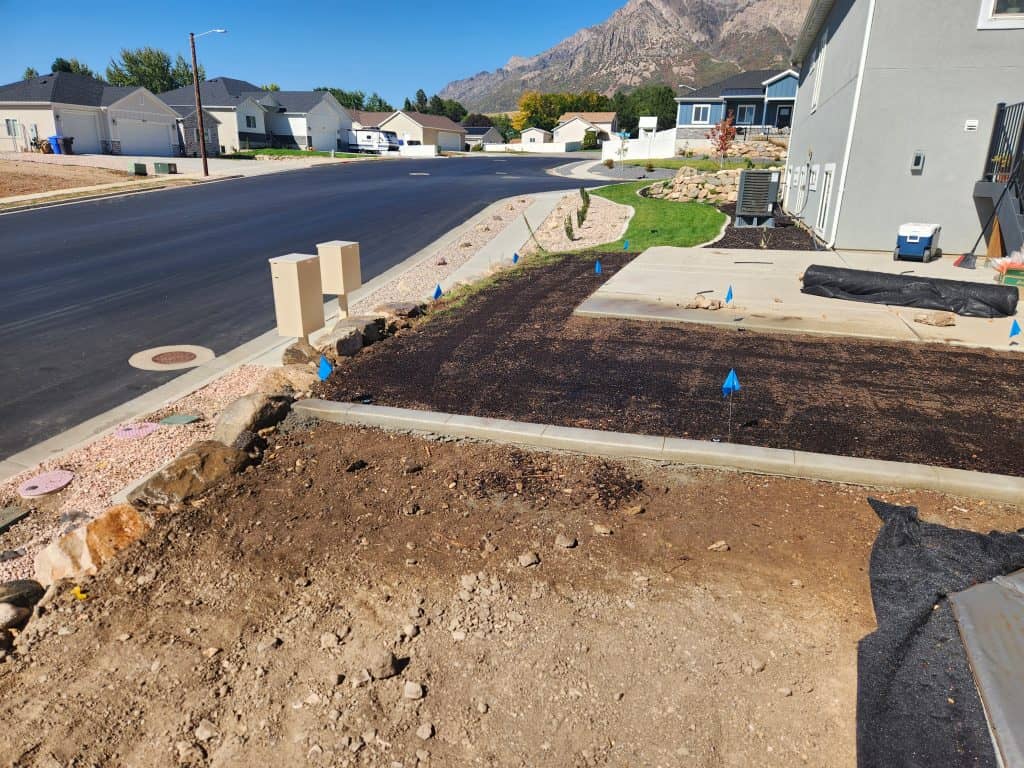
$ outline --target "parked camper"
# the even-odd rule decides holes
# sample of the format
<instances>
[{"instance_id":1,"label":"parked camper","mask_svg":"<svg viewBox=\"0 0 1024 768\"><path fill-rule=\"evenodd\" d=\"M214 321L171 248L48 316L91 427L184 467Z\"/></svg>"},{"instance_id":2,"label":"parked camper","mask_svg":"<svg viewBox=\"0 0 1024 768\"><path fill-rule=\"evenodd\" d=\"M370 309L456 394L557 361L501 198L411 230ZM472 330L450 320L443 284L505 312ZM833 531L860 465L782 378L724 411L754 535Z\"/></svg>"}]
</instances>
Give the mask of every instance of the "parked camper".
<instances>
[{"instance_id":1,"label":"parked camper","mask_svg":"<svg viewBox=\"0 0 1024 768\"><path fill-rule=\"evenodd\" d=\"M375 128L362 128L360 129L349 129L348 134L349 147L355 151L381 154L391 151L399 151L399 141L396 133L392 131L385 131Z\"/></svg>"}]
</instances>

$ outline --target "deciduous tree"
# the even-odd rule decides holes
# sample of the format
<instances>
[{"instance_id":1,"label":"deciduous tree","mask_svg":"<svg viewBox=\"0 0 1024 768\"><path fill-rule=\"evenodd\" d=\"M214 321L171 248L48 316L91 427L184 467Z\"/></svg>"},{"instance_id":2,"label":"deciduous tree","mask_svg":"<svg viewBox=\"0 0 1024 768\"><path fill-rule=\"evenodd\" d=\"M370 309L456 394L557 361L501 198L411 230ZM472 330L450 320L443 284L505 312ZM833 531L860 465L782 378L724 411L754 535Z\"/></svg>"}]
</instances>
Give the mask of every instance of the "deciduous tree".
<instances>
[{"instance_id":1,"label":"deciduous tree","mask_svg":"<svg viewBox=\"0 0 1024 768\"><path fill-rule=\"evenodd\" d=\"M51 66L51 72L67 72L95 77L96 75L89 67L75 58L67 59L58 56L53 62Z\"/></svg>"},{"instance_id":2,"label":"deciduous tree","mask_svg":"<svg viewBox=\"0 0 1024 768\"><path fill-rule=\"evenodd\" d=\"M23 74L23 80L28 80L37 77L39 74L37 70L32 67L27 67Z\"/></svg>"},{"instance_id":3,"label":"deciduous tree","mask_svg":"<svg viewBox=\"0 0 1024 768\"><path fill-rule=\"evenodd\" d=\"M193 78L191 67L184 57L179 54L173 65L169 53L156 48L148 46L134 49L122 49L119 60L112 60L106 69L107 81L116 86L137 86L144 87L156 94L192 84ZM205 72L200 68L198 73L200 81L205 80Z\"/></svg>"}]
</instances>

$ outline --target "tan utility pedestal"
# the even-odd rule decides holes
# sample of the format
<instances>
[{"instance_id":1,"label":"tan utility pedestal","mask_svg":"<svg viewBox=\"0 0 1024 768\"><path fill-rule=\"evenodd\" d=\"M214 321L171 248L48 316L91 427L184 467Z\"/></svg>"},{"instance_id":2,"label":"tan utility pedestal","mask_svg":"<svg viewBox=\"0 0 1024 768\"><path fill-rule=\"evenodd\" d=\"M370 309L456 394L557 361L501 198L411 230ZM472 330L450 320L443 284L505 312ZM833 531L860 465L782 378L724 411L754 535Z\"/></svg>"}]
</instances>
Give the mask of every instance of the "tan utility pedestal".
<instances>
[{"instance_id":1,"label":"tan utility pedestal","mask_svg":"<svg viewBox=\"0 0 1024 768\"><path fill-rule=\"evenodd\" d=\"M362 285L361 278L360 250L358 242L336 240L318 244L317 249L319 255L322 286L324 294L338 296L339 317L348 317L348 296Z\"/></svg>"},{"instance_id":2,"label":"tan utility pedestal","mask_svg":"<svg viewBox=\"0 0 1024 768\"><path fill-rule=\"evenodd\" d=\"M295 337L308 339L309 334L324 327L325 321L319 256L293 253L269 259L271 271L278 335L285 337Z\"/></svg>"}]
</instances>

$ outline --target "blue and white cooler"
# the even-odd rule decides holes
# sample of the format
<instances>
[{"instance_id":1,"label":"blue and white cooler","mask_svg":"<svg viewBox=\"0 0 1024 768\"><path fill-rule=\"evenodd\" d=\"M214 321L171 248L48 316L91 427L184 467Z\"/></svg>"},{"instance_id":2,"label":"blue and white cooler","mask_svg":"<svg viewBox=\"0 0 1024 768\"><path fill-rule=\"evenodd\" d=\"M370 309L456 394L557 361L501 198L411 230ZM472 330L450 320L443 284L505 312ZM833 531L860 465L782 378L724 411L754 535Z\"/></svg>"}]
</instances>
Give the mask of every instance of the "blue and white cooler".
<instances>
[{"instance_id":1,"label":"blue and white cooler","mask_svg":"<svg viewBox=\"0 0 1024 768\"><path fill-rule=\"evenodd\" d=\"M920 223L907 223L900 226L898 230L897 246L894 252L894 260L911 260L929 262L940 255L939 242L941 226L936 224Z\"/></svg>"}]
</instances>

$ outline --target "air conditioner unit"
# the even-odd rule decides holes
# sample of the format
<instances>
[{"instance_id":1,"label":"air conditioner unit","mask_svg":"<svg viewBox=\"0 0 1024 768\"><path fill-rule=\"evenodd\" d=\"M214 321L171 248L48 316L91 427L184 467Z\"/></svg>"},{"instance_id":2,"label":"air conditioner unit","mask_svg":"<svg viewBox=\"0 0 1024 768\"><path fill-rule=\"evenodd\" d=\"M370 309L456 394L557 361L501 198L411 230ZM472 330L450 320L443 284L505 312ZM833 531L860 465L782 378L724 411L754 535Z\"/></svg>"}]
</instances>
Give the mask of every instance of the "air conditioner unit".
<instances>
[{"instance_id":1,"label":"air conditioner unit","mask_svg":"<svg viewBox=\"0 0 1024 768\"><path fill-rule=\"evenodd\" d=\"M740 227L774 227L774 209L778 199L780 176L779 170L745 170L740 173L735 226Z\"/></svg>"}]
</instances>

